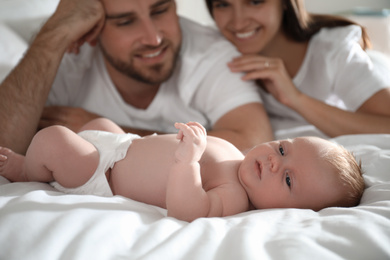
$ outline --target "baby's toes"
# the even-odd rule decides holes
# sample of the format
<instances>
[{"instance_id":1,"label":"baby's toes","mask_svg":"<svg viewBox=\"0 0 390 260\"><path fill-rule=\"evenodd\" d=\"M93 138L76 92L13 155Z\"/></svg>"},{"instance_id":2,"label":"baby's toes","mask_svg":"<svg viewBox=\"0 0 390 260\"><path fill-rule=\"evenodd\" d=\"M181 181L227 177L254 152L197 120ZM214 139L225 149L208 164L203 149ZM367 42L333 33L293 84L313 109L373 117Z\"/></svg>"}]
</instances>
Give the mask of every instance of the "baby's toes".
<instances>
[{"instance_id":1,"label":"baby's toes","mask_svg":"<svg viewBox=\"0 0 390 260\"><path fill-rule=\"evenodd\" d=\"M0 147L0 155L5 155L6 156L11 152L13 152L9 149L4 147Z\"/></svg>"},{"instance_id":2,"label":"baby's toes","mask_svg":"<svg viewBox=\"0 0 390 260\"><path fill-rule=\"evenodd\" d=\"M0 167L2 167L6 162L8 158L8 157L2 154L0 154Z\"/></svg>"},{"instance_id":3,"label":"baby's toes","mask_svg":"<svg viewBox=\"0 0 390 260\"><path fill-rule=\"evenodd\" d=\"M4 163L13 152L12 150L8 149L9 148L0 147L0 162L3 162Z\"/></svg>"},{"instance_id":4,"label":"baby's toes","mask_svg":"<svg viewBox=\"0 0 390 260\"><path fill-rule=\"evenodd\" d=\"M8 157L4 155L0 154L0 173L2 173L7 161Z\"/></svg>"}]
</instances>

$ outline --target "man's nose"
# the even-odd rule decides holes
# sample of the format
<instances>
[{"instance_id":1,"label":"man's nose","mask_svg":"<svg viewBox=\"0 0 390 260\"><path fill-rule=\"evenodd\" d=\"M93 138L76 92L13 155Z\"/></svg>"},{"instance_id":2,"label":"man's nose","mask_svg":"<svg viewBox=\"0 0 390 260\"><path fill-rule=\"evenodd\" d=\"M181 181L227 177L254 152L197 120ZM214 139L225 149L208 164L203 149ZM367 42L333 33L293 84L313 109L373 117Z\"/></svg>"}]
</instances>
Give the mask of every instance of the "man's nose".
<instances>
[{"instance_id":1,"label":"man's nose","mask_svg":"<svg viewBox=\"0 0 390 260\"><path fill-rule=\"evenodd\" d=\"M143 30L141 39L141 43L144 45L154 46L158 46L161 44L162 40L162 35L157 27L154 22L149 20L150 21L144 21Z\"/></svg>"}]
</instances>

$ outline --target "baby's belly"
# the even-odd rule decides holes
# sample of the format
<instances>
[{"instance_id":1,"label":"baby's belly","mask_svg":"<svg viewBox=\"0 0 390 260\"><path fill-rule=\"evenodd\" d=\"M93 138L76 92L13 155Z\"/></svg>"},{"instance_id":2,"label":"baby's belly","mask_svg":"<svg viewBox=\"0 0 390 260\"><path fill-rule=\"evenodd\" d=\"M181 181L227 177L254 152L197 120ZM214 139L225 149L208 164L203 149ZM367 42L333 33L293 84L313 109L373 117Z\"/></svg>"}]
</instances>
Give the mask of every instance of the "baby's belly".
<instances>
[{"instance_id":1,"label":"baby's belly","mask_svg":"<svg viewBox=\"0 0 390 260\"><path fill-rule=\"evenodd\" d=\"M125 158L115 164L111 174L112 184L112 189L114 194L124 196L142 202L166 208L166 190L170 170L175 160L175 153L179 142L176 138L176 134L168 135L152 136L140 139L134 140ZM217 172L222 167L216 166L216 162L220 163L225 160L229 161L240 160L244 159L242 153L229 143L212 137L208 137L208 144L201 160L202 183L204 185L210 182L213 183L218 182L218 175L212 174L206 169L217 169L210 172Z\"/></svg>"},{"instance_id":2,"label":"baby's belly","mask_svg":"<svg viewBox=\"0 0 390 260\"><path fill-rule=\"evenodd\" d=\"M165 202L167 182L170 169L174 161L174 153L177 147L178 141L174 137L175 135L166 135L157 137L148 137L136 140L132 144L129 148L127 155L124 159L116 163L112 170L111 175L112 190L115 195L119 195L145 203L165 208L167 207Z\"/></svg>"}]
</instances>

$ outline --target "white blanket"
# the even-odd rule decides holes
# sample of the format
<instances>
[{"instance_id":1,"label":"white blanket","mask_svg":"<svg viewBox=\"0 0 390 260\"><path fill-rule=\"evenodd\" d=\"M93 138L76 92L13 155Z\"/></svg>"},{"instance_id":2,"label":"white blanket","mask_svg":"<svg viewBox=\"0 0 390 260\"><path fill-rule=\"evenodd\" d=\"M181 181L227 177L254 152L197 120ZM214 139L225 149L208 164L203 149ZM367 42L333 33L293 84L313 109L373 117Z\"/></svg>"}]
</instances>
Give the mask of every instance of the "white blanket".
<instances>
[{"instance_id":1,"label":"white blanket","mask_svg":"<svg viewBox=\"0 0 390 260\"><path fill-rule=\"evenodd\" d=\"M353 208L329 208L316 212L309 210L287 209L258 210L223 218L203 218L189 223L166 217L166 210L117 196L110 198L91 196L66 195L56 191L47 184L37 183L9 183L4 178L0 179L0 259L31 259L35 260L70 259L220 259L390 259L390 135L352 135L332 139L354 151L357 157L362 159L367 187L365 191L360 206Z\"/></svg>"}]
</instances>

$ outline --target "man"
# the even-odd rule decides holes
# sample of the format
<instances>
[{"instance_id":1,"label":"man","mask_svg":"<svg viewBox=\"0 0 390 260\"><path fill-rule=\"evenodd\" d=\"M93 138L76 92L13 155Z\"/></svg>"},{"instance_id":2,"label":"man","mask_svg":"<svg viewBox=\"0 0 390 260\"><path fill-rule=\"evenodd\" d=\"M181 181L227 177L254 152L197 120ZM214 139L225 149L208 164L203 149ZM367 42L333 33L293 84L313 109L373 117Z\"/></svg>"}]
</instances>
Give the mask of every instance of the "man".
<instances>
[{"instance_id":1,"label":"man","mask_svg":"<svg viewBox=\"0 0 390 260\"><path fill-rule=\"evenodd\" d=\"M0 87L0 145L9 147L23 154L37 129L55 124L65 125L76 132L86 121L102 116L107 117L119 124L127 131L145 136L155 132L175 132L171 127L175 121L197 121L205 125L209 135L217 136L226 139L242 150L246 150L261 142L267 141L273 138L269 121L254 87L242 82L239 75L230 73L226 64L237 52L215 32L184 19L179 19L176 13L176 5L174 0L61 0L55 13L49 19L38 34L23 59L4 81ZM81 51L78 55L65 55L63 62L60 64L66 51L77 53ZM87 41L91 46L83 45ZM45 104L52 105L45 108Z\"/></svg>"}]
</instances>

